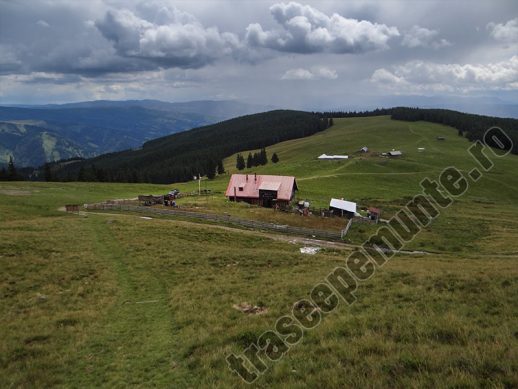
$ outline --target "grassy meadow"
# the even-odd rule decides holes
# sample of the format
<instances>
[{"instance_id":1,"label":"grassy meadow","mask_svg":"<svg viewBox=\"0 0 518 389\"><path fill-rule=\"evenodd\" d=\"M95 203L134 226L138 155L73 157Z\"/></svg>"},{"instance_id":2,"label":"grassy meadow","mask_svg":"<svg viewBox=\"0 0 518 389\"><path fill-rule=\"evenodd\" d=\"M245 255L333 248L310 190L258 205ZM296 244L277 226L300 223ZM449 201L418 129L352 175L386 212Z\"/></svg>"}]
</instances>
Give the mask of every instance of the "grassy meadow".
<instances>
[{"instance_id":1,"label":"grassy meadow","mask_svg":"<svg viewBox=\"0 0 518 389\"><path fill-rule=\"evenodd\" d=\"M278 317L289 314L293 303L307 296L312 287L343 261L353 248L324 248L314 256L299 253L300 244L272 239L269 234L169 219L145 219L136 215L109 213L66 214L58 209L68 203L83 203L134 197L141 193L163 193L175 186L184 192L197 190L197 182L165 186L141 184L0 182L0 334L0 387L249 387L227 369L226 354L240 353L265 330L272 329ZM270 363L268 371L251 386L283 388L288 387L482 387L505 388L518 387L518 205L516 201L518 156L495 159L495 168L488 173L407 247L431 252L429 254L397 255L368 281L358 286L357 302L350 307L342 303L335 312L327 316L276 364ZM261 173L296 175L300 188L299 197L309 199L316 206L325 206L330 197L344 197L361 205L380 206L388 218L419 191L419 180L425 177L436 179L443 168L452 165L467 172L475 165L466 151L469 143L452 129L433 124L397 122L384 117L335 120L335 126L312 137L285 142L268 148L268 153L277 152L281 162L249 170ZM183 207L276 221L272 211L226 202L222 197L228 178L227 174L201 184L215 193L207 198L183 198L178 203ZM375 229L372 225L354 224L348 240L359 244ZM249 315L232 308L243 301L267 308L266 314ZM349 161L316 161L316 157L323 153L350 153ZM378 157L375 152L401 148L405 155L396 161ZM301 216L283 216L286 223L306 223ZM234 172L235 155L224 162L229 173ZM352 154L365 144L373 152L366 155ZM439 134L448 138L442 143L435 139Z\"/></svg>"}]
</instances>

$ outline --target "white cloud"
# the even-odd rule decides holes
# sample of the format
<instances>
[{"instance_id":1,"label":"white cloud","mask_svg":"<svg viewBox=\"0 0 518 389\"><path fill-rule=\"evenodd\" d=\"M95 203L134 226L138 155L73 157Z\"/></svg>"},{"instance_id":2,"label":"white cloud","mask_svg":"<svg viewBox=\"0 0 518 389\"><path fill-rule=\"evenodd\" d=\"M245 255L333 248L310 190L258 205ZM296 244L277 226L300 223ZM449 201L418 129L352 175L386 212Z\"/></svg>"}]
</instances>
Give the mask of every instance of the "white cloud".
<instances>
[{"instance_id":1,"label":"white cloud","mask_svg":"<svg viewBox=\"0 0 518 389\"><path fill-rule=\"evenodd\" d=\"M315 80L332 79L336 79L338 76L335 70L325 67L315 67L310 69L298 68L288 70L282 75L281 80Z\"/></svg>"},{"instance_id":2,"label":"white cloud","mask_svg":"<svg viewBox=\"0 0 518 389\"><path fill-rule=\"evenodd\" d=\"M488 23L487 27L490 31L490 35L496 40L501 41L507 43L518 43L518 18L514 19L510 20L504 24Z\"/></svg>"},{"instance_id":3,"label":"white cloud","mask_svg":"<svg viewBox=\"0 0 518 389\"><path fill-rule=\"evenodd\" d=\"M108 11L103 19L96 22L96 26L106 39L112 42L118 54L124 57L144 59L166 67L195 68L203 66L225 55L231 54L239 45L239 39L233 33L221 32L215 27L206 28L193 16L180 11L173 7L162 7L151 22L126 9Z\"/></svg>"},{"instance_id":4,"label":"white cloud","mask_svg":"<svg viewBox=\"0 0 518 389\"><path fill-rule=\"evenodd\" d=\"M371 77L371 81L375 83L388 85L392 86L404 84L409 84L403 78L398 76L383 68L376 70Z\"/></svg>"},{"instance_id":5,"label":"white cloud","mask_svg":"<svg viewBox=\"0 0 518 389\"><path fill-rule=\"evenodd\" d=\"M49 23L48 23L44 20L38 20L36 23L38 26L46 28L50 27Z\"/></svg>"},{"instance_id":6,"label":"white cloud","mask_svg":"<svg viewBox=\"0 0 518 389\"><path fill-rule=\"evenodd\" d=\"M329 16L310 6L291 2L287 3L278 3L270 7L270 12L281 28L280 30L265 31L259 23L250 24L247 28L245 39L250 46L269 48L277 51L303 53L329 52L334 53L357 53L387 48L389 39L400 35L397 28L362 20L346 18L336 13Z\"/></svg>"},{"instance_id":7,"label":"white cloud","mask_svg":"<svg viewBox=\"0 0 518 389\"><path fill-rule=\"evenodd\" d=\"M436 49L452 45L449 41L443 38L437 39L439 32L436 30L431 30L427 28L416 25L414 25L411 29L404 34L401 44L404 46L411 48L422 47L430 47Z\"/></svg>"},{"instance_id":8,"label":"white cloud","mask_svg":"<svg viewBox=\"0 0 518 389\"><path fill-rule=\"evenodd\" d=\"M476 90L509 90L518 89L518 56L514 56L508 60L494 63L484 64L442 64L420 61L412 61L405 64L396 66L391 71L384 68L377 69L370 78L371 82L390 89L418 92L423 91L457 91L464 92Z\"/></svg>"}]
</instances>

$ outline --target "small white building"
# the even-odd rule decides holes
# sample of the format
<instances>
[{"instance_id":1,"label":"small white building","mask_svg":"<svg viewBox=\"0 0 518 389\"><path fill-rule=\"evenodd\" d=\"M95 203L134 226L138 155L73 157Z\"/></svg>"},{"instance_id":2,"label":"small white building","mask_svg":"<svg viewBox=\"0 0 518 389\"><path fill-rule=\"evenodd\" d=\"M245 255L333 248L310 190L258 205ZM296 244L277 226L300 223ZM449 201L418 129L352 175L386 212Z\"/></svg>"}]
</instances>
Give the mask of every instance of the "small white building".
<instances>
[{"instance_id":1,"label":"small white building","mask_svg":"<svg viewBox=\"0 0 518 389\"><path fill-rule=\"evenodd\" d=\"M357 213L357 204L353 202L344 200L342 199L338 199L332 198L330 202L329 208L332 210L335 210L341 213L341 217L342 216L354 217Z\"/></svg>"},{"instance_id":2,"label":"small white building","mask_svg":"<svg viewBox=\"0 0 518 389\"><path fill-rule=\"evenodd\" d=\"M397 157L402 155L402 152L398 150L393 150L389 152L388 151L388 155L392 157Z\"/></svg>"},{"instance_id":3,"label":"small white building","mask_svg":"<svg viewBox=\"0 0 518 389\"><path fill-rule=\"evenodd\" d=\"M361 148L360 151L361 152L366 153L368 152L368 148L369 147L365 146Z\"/></svg>"},{"instance_id":4,"label":"small white building","mask_svg":"<svg viewBox=\"0 0 518 389\"><path fill-rule=\"evenodd\" d=\"M320 160L337 160L348 159L348 156L346 155L328 155L324 153L317 158Z\"/></svg>"}]
</instances>

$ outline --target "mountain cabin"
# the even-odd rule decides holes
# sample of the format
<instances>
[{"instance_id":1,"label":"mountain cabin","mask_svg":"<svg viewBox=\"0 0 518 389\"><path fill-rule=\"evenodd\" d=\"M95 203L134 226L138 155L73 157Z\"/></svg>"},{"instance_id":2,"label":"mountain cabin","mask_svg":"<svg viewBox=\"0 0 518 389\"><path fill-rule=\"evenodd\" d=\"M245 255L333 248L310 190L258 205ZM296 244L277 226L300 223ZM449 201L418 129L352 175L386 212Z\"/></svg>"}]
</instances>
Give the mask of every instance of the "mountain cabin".
<instances>
[{"instance_id":1,"label":"mountain cabin","mask_svg":"<svg viewBox=\"0 0 518 389\"><path fill-rule=\"evenodd\" d=\"M294 197L295 193L298 189L295 177L291 176L260 175L254 174L233 174L230 179L225 195L230 201L241 201L266 207L272 207L276 205L288 205Z\"/></svg>"}]
</instances>

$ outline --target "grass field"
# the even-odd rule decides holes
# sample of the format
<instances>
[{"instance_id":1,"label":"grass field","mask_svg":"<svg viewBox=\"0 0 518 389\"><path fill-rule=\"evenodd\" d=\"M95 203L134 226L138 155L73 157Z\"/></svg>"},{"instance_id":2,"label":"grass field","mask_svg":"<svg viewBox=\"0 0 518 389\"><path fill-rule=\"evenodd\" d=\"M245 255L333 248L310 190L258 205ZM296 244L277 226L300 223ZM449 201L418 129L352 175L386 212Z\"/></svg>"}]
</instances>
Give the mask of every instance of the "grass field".
<instances>
[{"instance_id":1,"label":"grass field","mask_svg":"<svg viewBox=\"0 0 518 389\"><path fill-rule=\"evenodd\" d=\"M173 187L139 184L65 183L0 183L0 318L0 387L246 387L227 367L225 357L230 352L241 353L260 333L273 327L277 318L290 312L293 303L307 296L312 287L345 259L350 249L325 248L315 256L299 254L300 245L271 239L267 234L173 220L145 219L133 215L89 213L80 217L57 210L65 204L133 197L140 193L162 193ZM356 302L329 315L279 362L273 365L253 386L264 387L486 387L505 388L518 387L518 251L517 156L509 156L494 162L496 166L414 241L408 247L426 249L433 254L396 256L370 280L359 286ZM259 168L257 172L296 175L301 189L299 195L323 207L330 197L345 197L365 205L380 205L389 216L419 190L418 181L425 176L436 178L444 166L453 165L466 171L474 166L466 152L469 143L452 129L426 123L396 122L384 117L338 120L333 128L309 138L286 142L267 149L279 153L280 163ZM206 199L185 199L179 205L220 212L269 218L272 211L226 203L218 193ZM352 153L365 144L375 152L401 148L405 154L400 160L386 160L369 154L343 162L319 162L314 158L321 153ZM244 302L267 307L265 315L248 315L235 310L232 305ZM203 184L217 193L225 190L228 175ZM359 242L370 234L369 226L357 225L350 238ZM195 190L196 182L175 185L183 191ZM434 140L439 134L447 137L445 143ZM235 158L225 161L230 172ZM417 153L417 147L426 147L425 153Z\"/></svg>"}]
</instances>

